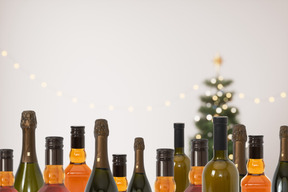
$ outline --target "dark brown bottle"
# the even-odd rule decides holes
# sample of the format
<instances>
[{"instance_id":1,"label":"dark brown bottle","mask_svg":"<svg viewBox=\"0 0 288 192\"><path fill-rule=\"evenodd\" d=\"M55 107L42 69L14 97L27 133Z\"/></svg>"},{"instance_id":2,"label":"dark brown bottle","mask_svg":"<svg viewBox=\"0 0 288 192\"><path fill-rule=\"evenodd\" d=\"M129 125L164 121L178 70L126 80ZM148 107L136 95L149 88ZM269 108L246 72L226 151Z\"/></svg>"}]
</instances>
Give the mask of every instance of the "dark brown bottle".
<instances>
[{"instance_id":1,"label":"dark brown bottle","mask_svg":"<svg viewBox=\"0 0 288 192\"><path fill-rule=\"evenodd\" d=\"M247 137L246 128L245 126L241 124L238 124L233 127L232 139L233 141L233 161L235 165L238 170L239 174L239 191L241 191L241 181L243 177L247 174L246 161L246 145Z\"/></svg>"}]
</instances>

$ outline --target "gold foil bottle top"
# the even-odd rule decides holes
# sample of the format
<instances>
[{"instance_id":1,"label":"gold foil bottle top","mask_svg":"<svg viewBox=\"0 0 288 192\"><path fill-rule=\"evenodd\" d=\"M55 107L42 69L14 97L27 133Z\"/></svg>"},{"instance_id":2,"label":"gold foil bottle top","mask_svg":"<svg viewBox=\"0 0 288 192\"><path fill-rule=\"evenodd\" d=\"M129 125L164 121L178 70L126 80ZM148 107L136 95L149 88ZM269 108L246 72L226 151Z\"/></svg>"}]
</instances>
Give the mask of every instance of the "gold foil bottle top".
<instances>
[{"instance_id":1,"label":"gold foil bottle top","mask_svg":"<svg viewBox=\"0 0 288 192\"><path fill-rule=\"evenodd\" d=\"M135 138L134 144L134 148L135 152L137 150L144 150L145 148L144 139L140 137L136 137L138 138Z\"/></svg>"},{"instance_id":2,"label":"gold foil bottle top","mask_svg":"<svg viewBox=\"0 0 288 192\"><path fill-rule=\"evenodd\" d=\"M288 126L286 126L284 125L280 127L280 136L279 134L280 138L288 138Z\"/></svg>"},{"instance_id":3,"label":"gold foil bottle top","mask_svg":"<svg viewBox=\"0 0 288 192\"><path fill-rule=\"evenodd\" d=\"M233 129L232 138L233 142L237 141L241 141L246 142L247 140L247 136L246 129L245 125L239 124L238 124L234 126Z\"/></svg>"},{"instance_id":4,"label":"gold foil bottle top","mask_svg":"<svg viewBox=\"0 0 288 192\"><path fill-rule=\"evenodd\" d=\"M103 119L97 119L95 122L94 133L95 137L98 136L107 136L105 137L109 136L109 133L108 124L107 120Z\"/></svg>"},{"instance_id":5,"label":"gold foil bottle top","mask_svg":"<svg viewBox=\"0 0 288 192\"><path fill-rule=\"evenodd\" d=\"M34 111L23 111L22 113L20 126L21 126L22 129L28 129L26 128L35 129L37 126L37 122L36 115Z\"/></svg>"}]
</instances>

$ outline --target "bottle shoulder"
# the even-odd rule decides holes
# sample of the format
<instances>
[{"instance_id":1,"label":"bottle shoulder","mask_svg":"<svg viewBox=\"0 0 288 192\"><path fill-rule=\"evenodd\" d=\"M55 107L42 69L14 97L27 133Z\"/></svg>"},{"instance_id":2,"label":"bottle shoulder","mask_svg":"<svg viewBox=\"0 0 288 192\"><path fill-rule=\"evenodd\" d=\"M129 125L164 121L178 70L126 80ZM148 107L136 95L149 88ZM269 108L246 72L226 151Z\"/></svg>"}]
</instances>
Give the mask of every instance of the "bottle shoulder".
<instances>
[{"instance_id":1,"label":"bottle shoulder","mask_svg":"<svg viewBox=\"0 0 288 192\"><path fill-rule=\"evenodd\" d=\"M184 163L189 165L190 167L190 159L187 155L183 153L184 154L175 154L174 157L174 163L177 163L175 164L180 163Z\"/></svg>"},{"instance_id":2,"label":"bottle shoulder","mask_svg":"<svg viewBox=\"0 0 288 192\"><path fill-rule=\"evenodd\" d=\"M90 176L91 170L86 164L72 164L70 163L65 169L65 174L89 174Z\"/></svg>"},{"instance_id":3,"label":"bottle shoulder","mask_svg":"<svg viewBox=\"0 0 288 192\"><path fill-rule=\"evenodd\" d=\"M203 175L211 177L220 177L227 176L225 177L231 176L236 177L235 180L238 180L239 176L238 170L237 169L233 163L229 160L212 160L208 162L203 171Z\"/></svg>"},{"instance_id":4,"label":"bottle shoulder","mask_svg":"<svg viewBox=\"0 0 288 192\"><path fill-rule=\"evenodd\" d=\"M127 192L152 192L150 184L147 178L146 173L136 173L134 171L130 181L128 183L128 188Z\"/></svg>"}]
</instances>

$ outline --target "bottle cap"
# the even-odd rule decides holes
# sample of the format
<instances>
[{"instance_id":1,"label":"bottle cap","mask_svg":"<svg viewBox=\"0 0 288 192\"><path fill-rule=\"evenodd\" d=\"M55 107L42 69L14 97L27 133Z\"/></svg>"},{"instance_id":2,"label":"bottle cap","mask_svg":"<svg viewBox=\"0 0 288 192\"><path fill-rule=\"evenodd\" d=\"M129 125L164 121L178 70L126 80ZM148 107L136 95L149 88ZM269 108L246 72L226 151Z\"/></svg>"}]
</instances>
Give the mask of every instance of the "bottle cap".
<instances>
[{"instance_id":1,"label":"bottle cap","mask_svg":"<svg viewBox=\"0 0 288 192\"><path fill-rule=\"evenodd\" d=\"M208 149L208 140L206 139L192 139L191 142L191 146L192 150L198 151L199 150L204 150Z\"/></svg>"},{"instance_id":2,"label":"bottle cap","mask_svg":"<svg viewBox=\"0 0 288 192\"><path fill-rule=\"evenodd\" d=\"M63 137L58 137L52 136L54 137L46 137L46 149L62 149L63 147Z\"/></svg>"},{"instance_id":3,"label":"bottle cap","mask_svg":"<svg viewBox=\"0 0 288 192\"><path fill-rule=\"evenodd\" d=\"M249 158L252 159L263 159L263 135L249 135Z\"/></svg>"},{"instance_id":4,"label":"bottle cap","mask_svg":"<svg viewBox=\"0 0 288 192\"><path fill-rule=\"evenodd\" d=\"M37 126L37 122L36 115L34 111L28 110L30 111L24 111L22 112L21 121L20 125L22 129L28 129L26 128L35 129Z\"/></svg>"},{"instance_id":5,"label":"bottle cap","mask_svg":"<svg viewBox=\"0 0 288 192\"><path fill-rule=\"evenodd\" d=\"M156 165L156 175L157 177L161 177L174 176L174 150L172 149L160 148L162 149L157 149L157 153L156 160L157 158Z\"/></svg>"},{"instance_id":6,"label":"bottle cap","mask_svg":"<svg viewBox=\"0 0 288 192\"><path fill-rule=\"evenodd\" d=\"M214 145L214 150L227 150L227 126L228 118L225 116L219 116L217 117L213 117L213 127Z\"/></svg>"},{"instance_id":7,"label":"bottle cap","mask_svg":"<svg viewBox=\"0 0 288 192\"><path fill-rule=\"evenodd\" d=\"M13 150L11 149L0 149L0 171L13 171Z\"/></svg>"},{"instance_id":8,"label":"bottle cap","mask_svg":"<svg viewBox=\"0 0 288 192\"><path fill-rule=\"evenodd\" d=\"M263 145L263 137L265 136L261 135L249 135L249 145L252 146L256 146L254 147L261 146Z\"/></svg>"},{"instance_id":9,"label":"bottle cap","mask_svg":"<svg viewBox=\"0 0 288 192\"><path fill-rule=\"evenodd\" d=\"M71 148L78 149L84 148L85 146L85 138L84 133L85 135L85 126L71 126Z\"/></svg>"},{"instance_id":10,"label":"bottle cap","mask_svg":"<svg viewBox=\"0 0 288 192\"><path fill-rule=\"evenodd\" d=\"M216 116L218 117L213 117L213 124L223 124L227 125L228 121L228 118L225 116Z\"/></svg>"},{"instance_id":11,"label":"bottle cap","mask_svg":"<svg viewBox=\"0 0 288 192\"><path fill-rule=\"evenodd\" d=\"M122 163L126 164L127 160L126 159L127 155L125 154L114 154L112 155L113 157L113 163Z\"/></svg>"},{"instance_id":12,"label":"bottle cap","mask_svg":"<svg viewBox=\"0 0 288 192\"><path fill-rule=\"evenodd\" d=\"M233 129L232 138L233 142L237 141L241 141L246 142L247 140L247 136L246 129L245 125L241 124L238 124L234 126Z\"/></svg>"},{"instance_id":13,"label":"bottle cap","mask_svg":"<svg viewBox=\"0 0 288 192\"><path fill-rule=\"evenodd\" d=\"M116 177L126 177L126 156L128 155L124 154L113 154L113 176Z\"/></svg>"},{"instance_id":14,"label":"bottle cap","mask_svg":"<svg viewBox=\"0 0 288 192\"><path fill-rule=\"evenodd\" d=\"M63 137L46 137L46 142L45 159L45 164L48 165L63 165Z\"/></svg>"},{"instance_id":15,"label":"bottle cap","mask_svg":"<svg viewBox=\"0 0 288 192\"><path fill-rule=\"evenodd\" d=\"M100 136L107 136L105 137L109 136L109 131L108 124L107 120L103 119L97 119L95 122L94 133L95 137Z\"/></svg>"},{"instance_id":16,"label":"bottle cap","mask_svg":"<svg viewBox=\"0 0 288 192\"><path fill-rule=\"evenodd\" d=\"M174 123L174 147L177 148L183 148L184 146L184 123Z\"/></svg>"},{"instance_id":17,"label":"bottle cap","mask_svg":"<svg viewBox=\"0 0 288 192\"><path fill-rule=\"evenodd\" d=\"M280 127L280 138L288 138L288 126L284 125Z\"/></svg>"},{"instance_id":18,"label":"bottle cap","mask_svg":"<svg viewBox=\"0 0 288 192\"><path fill-rule=\"evenodd\" d=\"M205 166L208 161L208 140L206 139L194 139L192 140L191 141L191 166Z\"/></svg>"},{"instance_id":19,"label":"bottle cap","mask_svg":"<svg viewBox=\"0 0 288 192\"><path fill-rule=\"evenodd\" d=\"M159 149L157 149L157 155L156 157L158 161L173 161L174 157L174 151L173 149L161 148Z\"/></svg>"},{"instance_id":20,"label":"bottle cap","mask_svg":"<svg viewBox=\"0 0 288 192\"><path fill-rule=\"evenodd\" d=\"M141 137L137 137L136 139L135 137L134 144L134 148L135 152L137 150L144 150L145 148L144 139Z\"/></svg>"}]
</instances>

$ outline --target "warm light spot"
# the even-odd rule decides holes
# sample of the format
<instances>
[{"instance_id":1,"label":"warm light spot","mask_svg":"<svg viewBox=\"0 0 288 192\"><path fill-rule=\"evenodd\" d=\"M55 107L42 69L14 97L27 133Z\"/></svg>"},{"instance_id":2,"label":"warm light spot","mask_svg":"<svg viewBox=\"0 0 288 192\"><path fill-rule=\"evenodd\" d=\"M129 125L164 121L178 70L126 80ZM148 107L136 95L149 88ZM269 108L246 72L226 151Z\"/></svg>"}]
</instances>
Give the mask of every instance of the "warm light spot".
<instances>
[{"instance_id":1,"label":"warm light spot","mask_svg":"<svg viewBox=\"0 0 288 192\"><path fill-rule=\"evenodd\" d=\"M169 107L171 104L171 102L170 101L166 101L165 104L165 106Z\"/></svg>"},{"instance_id":2,"label":"warm light spot","mask_svg":"<svg viewBox=\"0 0 288 192\"><path fill-rule=\"evenodd\" d=\"M194 90L198 90L199 88L199 87L196 83L193 87Z\"/></svg>"},{"instance_id":3,"label":"warm light spot","mask_svg":"<svg viewBox=\"0 0 288 192\"><path fill-rule=\"evenodd\" d=\"M128 109L129 112L133 112L134 111L134 107L130 106Z\"/></svg>"},{"instance_id":4,"label":"warm light spot","mask_svg":"<svg viewBox=\"0 0 288 192\"><path fill-rule=\"evenodd\" d=\"M228 109L228 105L227 104L223 104L222 107L223 110L227 110Z\"/></svg>"},{"instance_id":5,"label":"warm light spot","mask_svg":"<svg viewBox=\"0 0 288 192\"><path fill-rule=\"evenodd\" d=\"M218 91L217 94L218 97L222 97L223 96L223 92L222 91Z\"/></svg>"},{"instance_id":6,"label":"warm light spot","mask_svg":"<svg viewBox=\"0 0 288 192\"><path fill-rule=\"evenodd\" d=\"M210 121L211 119L212 121L212 115L210 114L209 113L206 117L206 119Z\"/></svg>"},{"instance_id":7,"label":"warm light spot","mask_svg":"<svg viewBox=\"0 0 288 192\"><path fill-rule=\"evenodd\" d=\"M17 63L14 64L14 69L19 69L20 67L21 66Z\"/></svg>"},{"instance_id":8,"label":"warm light spot","mask_svg":"<svg viewBox=\"0 0 288 192\"><path fill-rule=\"evenodd\" d=\"M4 58L5 57L8 55L7 50L6 52L5 50L1 52L1 54Z\"/></svg>"},{"instance_id":9,"label":"warm light spot","mask_svg":"<svg viewBox=\"0 0 288 192\"><path fill-rule=\"evenodd\" d=\"M287 96L285 92L283 92L279 95L283 98L287 98L285 97Z\"/></svg>"},{"instance_id":10,"label":"warm light spot","mask_svg":"<svg viewBox=\"0 0 288 192\"><path fill-rule=\"evenodd\" d=\"M260 99L259 98L255 98L254 101L257 105L258 104L260 103Z\"/></svg>"},{"instance_id":11,"label":"warm light spot","mask_svg":"<svg viewBox=\"0 0 288 192\"><path fill-rule=\"evenodd\" d=\"M92 109L96 108L95 107L94 103L92 103L88 106Z\"/></svg>"},{"instance_id":12,"label":"warm light spot","mask_svg":"<svg viewBox=\"0 0 288 192\"><path fill-rule=\"evenodd\" d=\"M146 110L148 111L152 111L152 107L151 106L147 106Z\"/></svg>"},{"instance_id":13,"label":"warm light spot","mask_svg":"<svg viewBox=\"0 0 288 192\"><path fill-rule=\"evenodd\" d=\"M210 96L211 94L211 92L210 91L206 91L205 94L206 96Z\"/></svg>"},{"instance_id":14,"label":"warm light spot","mask_svg":"<svg viewBox=\"0 0 288 192\"><path fill-rule=\"evenodd\" d=\"M42 82L41 85L41 87L46 88L47 87L47 83L46 82Z\"/></svg>"},{"instance_id":15,"label":"warm light spot","mask_svg":"<svg viewBox=\"0 0 288 192\"><path fill-rule=\"evenodd\" d=\"M270 103L274 103L275 102L275 98L273 97L269 97L269 101Z\"/></svg>"},{"instance_id":16,"label":"warm light spot","mask_svg":"<svg viewBox=\"0 0 288 192\"><path fill-rule=\"evenodd\" d=\"M226 93L226 97L229 98L233 97L232 96L232 94L230 93Z\"/></svg>"},{"instance_id":17,"label":"warm light spot","mask_svg":"<svg viewBox=\"0 0 288 192\"><path fill-rule=\"evenodd\" d=\"M216 79L214 77L213 80L212 78L210 82L213 84L217 83L216 82Z\"/></svg>"},{"instance_id":18,"label":"warm light spot","mask_svg":"<svg viewBox=\"0 0 288 192\"><path fill-rule=\"evenodd\" d=\"M196 137L196 139L201 139L202 138L200 134L197 134Z\"/></svg>"},{"instance_id":19,"label":"warm light spot","mask_svg":"<svg viewBox=\"0 0 288 192\"><path fill-rule=\"evenodd\" d=\"M184 93L180 93L179 96L180 99L185 99L186 95Z\"/></svg>"},{"instance_id":20,"label":"warm light spot","mask_svg":"<svg viewBox=\"0 0 288 192\"><path fill-rule=\"evenodd\" d=\"M109 108L110 111L113 111L114 110L114 106L112 105L110 105Z\"/></svg>"},{"instance_id":21,"label":"warm light spot","mask_svg":"<svg viewBox=\"0 0 288 192\"><path fill-rule=\"evenodd\" d=\"M231 107L231 112L234 113L238 112L237 111L237 110L234 106L232 109Z\"/></svg>"},{"instance_id":22,"label":"warm light spot","mask_svg":"<svg viewBox=\"0 0 288 192\"><path fill-rule=\"evenodd\" d=\"M79 102L78 101L78 100L75 96L73 99L72 97L72 102L75 103Z\"/></svg>"},{"instance_id":23,"label":"warm light spot","mask_svg":"<svg viewBox=\"0 0 288 192\"><path fill-rule=\"evenodd\" d=\"M58 91L57 93L57 97L58 95L59 97L63 95L64 94L60 91Z\"/></svg>"},{"instance_id":24,"label":"warm light spot","mask_svg":"<svg viewBox=\"0 0 288 192\"><path fill-rule=\"evenodd\" d=\"M207 135L208 137L212 137L213 133L212 135L212 132L208 132Z\"/></svg>"},{"instance_id":25,"label":"warm light spot","mask_svg":"<svg viewBox=\"0 0 288 192\"><path fill-rule=\"evenodd\" d=\"M33 74L32 74L28 77L32 80L36 79L35 78L35 75Z\"/></svg>"},{"instance_id":26,"label":"warm light spot","mask_svg":"<svg viewBox=\"0 0 288 192\"><path fill-rule=\"evenodd\" d=\"M230 160L233 160L233 154L230 154L229 157Z\"/></svg>"},{"instance_id":27,"label":"warm light spot","mask_svg":"<svg viewBox=\"0 0 288 192\"><path fill-rule=\"evenodd\" d=\"M240 99L242 99L246 96L242 93L240 93L239 96Z\"/></svg>"},{"instance_id":28,"label":"warm light spot","mask_svg":"<svg viewBox=\"0 0 288 192\"><path fill-rule=\"evenodd\" d=\"M196 122L200 121L200 117L198 115L194 117L194 119Z\"/></svg>"},{"instance_id":29,"label":"warm light spot","mask_svg":"<svg viewBox=\"0 0 288 192\"><path fill-rule=\"evenodd\" d=\"M212 98L213 101L217 101L218 99L218 98L215 94Z\"/></svg>"},{"instance_id":30,"label":"warm light spot","mask_svg":"<svg viewBox=\"0 0 288 192\"><path fill-rule=\"evenodd\" d=\"M217 87L217 88L221 90L223 87L223 85L222 84L218 84Z\"/></svg>"},{"instance_id":31,"label":"warm light spot","mask_svg":"<svg viewBox=\"0 0 288 192\"><path fill-rule=\"evenodd\" d=\"M223 76L219 76L218 78L221 82L222 80L223 82L224 78Z\"/></svg>"},{"instance_id":32,"label":"warm light spot","mask_svg":"<svg viewBox=\"0 0 288 192\"><path fill-rule=\"evenodd\" d=\"M232 134L230 134L227 136L228 140L232 140Z\"/></svg>"},{"instance_id":33,"label":"warm light spot","mask_svg":"<svg viewBox=\"0 0 288 192\"><path fill-rule=\"evenodd\" d=\"M216 107L216 113L218 113L218 114L222 112L222 110L219 106L217 109Z\"/></svg>"}]
</instances>

